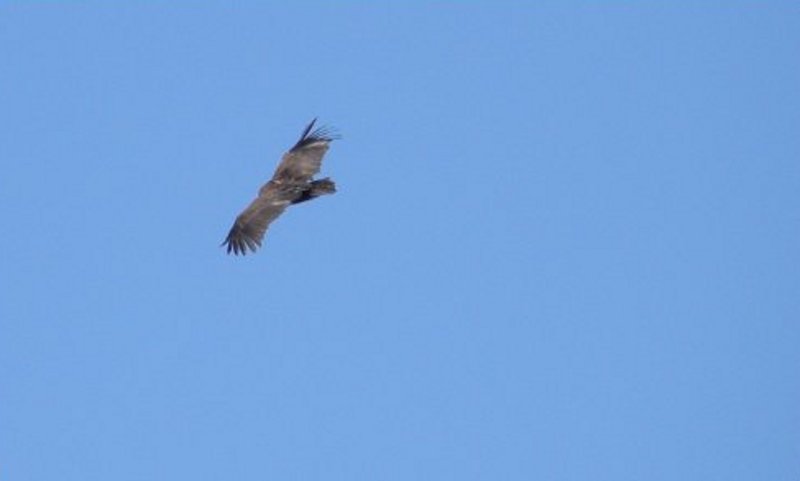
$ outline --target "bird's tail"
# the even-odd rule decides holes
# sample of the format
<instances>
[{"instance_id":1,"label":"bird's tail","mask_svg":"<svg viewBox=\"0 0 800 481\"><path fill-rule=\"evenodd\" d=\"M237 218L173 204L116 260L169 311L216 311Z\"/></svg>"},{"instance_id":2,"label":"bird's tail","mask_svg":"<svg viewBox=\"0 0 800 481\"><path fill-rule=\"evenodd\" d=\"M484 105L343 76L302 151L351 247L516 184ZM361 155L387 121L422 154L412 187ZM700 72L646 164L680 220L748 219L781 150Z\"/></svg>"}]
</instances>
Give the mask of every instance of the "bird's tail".
<instances>
[{"instance_id":1,"label":"bird's tail","mask_svg":"<svg viewBox=\"0 0 800 481\"><path fill-rule=\"evenodd\" d=\"M324 179L315 180L310 183L308 188L301 197L300 197L291 203L295 204L310 200L320 196L332 194L336 192L336 187L334 181L329 178L322 178Z\"/></svg>"}]
</instances>

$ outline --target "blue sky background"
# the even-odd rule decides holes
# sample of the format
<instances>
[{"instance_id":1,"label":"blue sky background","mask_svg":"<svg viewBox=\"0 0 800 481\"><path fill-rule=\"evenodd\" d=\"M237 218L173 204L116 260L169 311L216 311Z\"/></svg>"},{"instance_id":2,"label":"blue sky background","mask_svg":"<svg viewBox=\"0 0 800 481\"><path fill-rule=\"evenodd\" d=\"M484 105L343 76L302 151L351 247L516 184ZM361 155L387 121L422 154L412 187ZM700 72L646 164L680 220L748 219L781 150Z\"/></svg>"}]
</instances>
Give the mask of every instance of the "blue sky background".
<instances>
[{"instance_id":1,"label":"blue sky background","mask_svg":"<svg viewBox=\"0 0 800 481\"><path fill-rule=\"evenodd\" d=\"M706 2L702 5L597 3L379 5L302 3L272 7L259 3L24 4L0 5L0 219L0 478L10 480L513 480L798 480L800 459L800 10L795 2ZM219 246L237 213L248 203L307 122L316 115L341 132L322 169L338 182L339 194L291 209L271 227L262 252L245 258L229 257Z\"/></svg>"}]
</instances>

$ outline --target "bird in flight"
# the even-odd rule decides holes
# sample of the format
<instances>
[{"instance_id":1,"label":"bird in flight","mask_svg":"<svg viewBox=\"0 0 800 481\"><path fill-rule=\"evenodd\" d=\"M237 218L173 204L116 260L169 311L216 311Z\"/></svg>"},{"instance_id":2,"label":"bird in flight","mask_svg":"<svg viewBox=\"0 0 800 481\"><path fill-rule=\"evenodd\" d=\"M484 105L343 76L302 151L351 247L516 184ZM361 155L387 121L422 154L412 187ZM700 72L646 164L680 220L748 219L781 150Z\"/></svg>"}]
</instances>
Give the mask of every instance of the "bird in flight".
<instances>
[{"instance_id":1,"label":"bird in flight","mask_svg":"<svg viewBox=\"0 0 800 481\"><path fill-rule=\"evenodd\" d=\"M248 251L254 252L260 247L268 226L291 205L311 200L323 195L336 193L335 183L330 178L312 179L320 170L323 157L328 149L330 143L338 137L325 127L314 128L316 117L305 129L296 144L284 154L271 179L260 188L258 195L237 217L225 240L222 245L227 246L227 254L246 255Z\"/></svg>"}]
</instances>

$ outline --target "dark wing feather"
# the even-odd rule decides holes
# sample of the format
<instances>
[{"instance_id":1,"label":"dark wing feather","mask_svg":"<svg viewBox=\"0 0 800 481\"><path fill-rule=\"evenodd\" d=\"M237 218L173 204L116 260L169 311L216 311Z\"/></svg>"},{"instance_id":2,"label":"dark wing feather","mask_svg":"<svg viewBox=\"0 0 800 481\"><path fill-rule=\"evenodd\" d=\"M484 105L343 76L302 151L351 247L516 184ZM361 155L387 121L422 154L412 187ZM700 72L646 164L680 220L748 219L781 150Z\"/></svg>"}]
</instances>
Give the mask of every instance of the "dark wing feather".
<instances>
[{"instance_id":1,"label":"dark wing feather","mask_svg":"<svg viewBox=\"0 0 800 481\"><path fill-rule=\"evenodd\" d=\"M269 224L282 214L286 207L291 203L292 197L280 186L270 182L263 187L258 196L236 219L223 244L227 246L227 252L239 255L246 255L248 250L255 252L260 246Z\"/></svg>"},{"instance_id":2,"label":"dark wing feather","mask_svg":"<svg viewBox=\"0 0 800 481\"><path fill-rule=\"evenodd\" d=\"M314 119L306 128L297 143L284 155L273 176L273 180L280 182L303 183L309 182L313 176L320 171L322 159L329 147L330 142L338 138L332 131L324 127L313 129L316 119Z\"/></svg>"}]
</instances>

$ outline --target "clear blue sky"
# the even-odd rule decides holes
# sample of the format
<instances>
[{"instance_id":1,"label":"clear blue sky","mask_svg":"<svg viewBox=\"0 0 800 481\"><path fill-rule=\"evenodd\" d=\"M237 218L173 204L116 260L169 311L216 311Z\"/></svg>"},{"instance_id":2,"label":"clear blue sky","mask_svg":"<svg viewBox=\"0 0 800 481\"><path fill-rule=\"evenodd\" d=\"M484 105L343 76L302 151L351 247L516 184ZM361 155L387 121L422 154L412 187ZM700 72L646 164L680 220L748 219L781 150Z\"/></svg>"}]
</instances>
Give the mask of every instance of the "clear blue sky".
<instances>
[{"instance_id":1,"label":"clear blue sky","mask_svg":"<svg viewBox=\"0 0 800 481\"><path fill-rule=\"evenodd\" d=\"M299 3L275 8L258 3L147 2L132 5L11 2L0 7L0 219L0 478L11 481L206 480L797 480L800 472L800 10L795 2L705 2L704 6L544 2L536 7L490 2L395 5ZM248 203L313 116L341 131L322 169L337 181L340 193L291 209L273 225L259 254L235 259L219 247L236 214Z\"/></svg>"}]
</instances>

